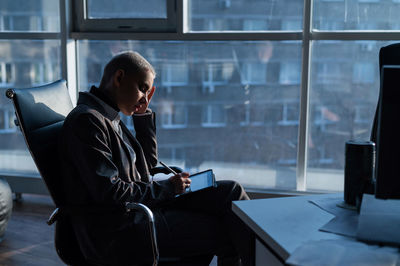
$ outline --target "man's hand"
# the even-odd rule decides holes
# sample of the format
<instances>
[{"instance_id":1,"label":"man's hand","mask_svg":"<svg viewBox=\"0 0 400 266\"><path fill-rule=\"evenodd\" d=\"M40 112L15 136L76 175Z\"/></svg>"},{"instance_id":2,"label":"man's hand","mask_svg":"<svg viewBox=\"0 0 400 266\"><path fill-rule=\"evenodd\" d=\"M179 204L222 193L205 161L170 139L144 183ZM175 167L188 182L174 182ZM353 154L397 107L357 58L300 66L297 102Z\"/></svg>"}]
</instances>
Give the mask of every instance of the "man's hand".
<instances>
[{"instance_id":1,"label":"man's hand","mask_svg":"<svg viewBox=\"0 0 400 266\"><path fill-rule=\"evenodd\" d=\"M189 178L189 173L185 172L183 172L181 173L176 175L169 178L169 181L173 183L175 188L175 193L177 194L181 194L185 192L186 190L190 185L191 181Z\"/></svg>"},{"instance_id":2,"label":"man's hand","mask_svg":"<svg viewBox=\"0 0 400 266\"><path fill-rule=\"evenodd\" d=\"M153 96L156 89L154 85L153 87L146 92L146 102L142 104L141 103L141 108L136 111L135 114L141 114L145 113Z\"/></svg>"}]
</instances>

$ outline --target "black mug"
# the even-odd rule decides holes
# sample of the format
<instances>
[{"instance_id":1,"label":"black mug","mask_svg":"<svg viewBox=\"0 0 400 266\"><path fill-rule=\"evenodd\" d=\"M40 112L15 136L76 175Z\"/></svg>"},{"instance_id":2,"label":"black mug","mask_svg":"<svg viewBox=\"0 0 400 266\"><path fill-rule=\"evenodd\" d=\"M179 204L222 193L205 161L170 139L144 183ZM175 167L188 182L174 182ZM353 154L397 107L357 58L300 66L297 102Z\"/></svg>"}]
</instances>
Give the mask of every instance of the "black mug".
<instances>
[{"instance_id":1,"label":"black mug","mask_svg":"<svg viewBox=\"0 0 400 266\"><path fill-rule=\"evenodd\" d=\"M361 203L363 193L374 194L374 179L375 157L375 143L371 141L355 140L350 140L346 142L345 149L345 171L344 194L344 202L355 207L359 210Z\"/></svg>"}]
</instances>

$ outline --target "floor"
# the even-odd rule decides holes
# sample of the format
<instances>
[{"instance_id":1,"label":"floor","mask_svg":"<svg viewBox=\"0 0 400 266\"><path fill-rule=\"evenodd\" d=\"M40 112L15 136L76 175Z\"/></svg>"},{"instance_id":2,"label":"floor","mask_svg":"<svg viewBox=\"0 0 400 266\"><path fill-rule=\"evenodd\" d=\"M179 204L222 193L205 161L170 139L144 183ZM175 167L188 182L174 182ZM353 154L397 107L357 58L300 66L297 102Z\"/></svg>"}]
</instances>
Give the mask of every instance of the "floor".
<instances>
[{"instance_id":1,"label":"floor","mask_svg":"<svg viewBox=\"0 0 400 266\"><path fill-rule=\"evenodd\" d=\"M21 202L14 202L12 215L9 221L5 235L3 240L0 244L0 265L20 265L39 266L50 265L55 266L60 265L64 265L57 255L54 246L54 226L47 226L46 221L54 208L54 206L49 196L40 196L24 194Z\"/></svg>"},{"instance_id":2,"label":"floor","mask_svg":"<svg viewBox=\"0 0 400 266\"><path fill-rule=\"evenodd\" d=\"M45 222L55 207L49 196L41 196L37 195L23 194L21 202L14 202L12 216L8 224L5 236L3 240L0 244L0 266L12 266L16 265L39 266L43 266L52 265L50 266L64 265L57 255L54 246L54 226L48 226ZM209 266L217 266L216 257Z\"/></svg>"}]
</instances>

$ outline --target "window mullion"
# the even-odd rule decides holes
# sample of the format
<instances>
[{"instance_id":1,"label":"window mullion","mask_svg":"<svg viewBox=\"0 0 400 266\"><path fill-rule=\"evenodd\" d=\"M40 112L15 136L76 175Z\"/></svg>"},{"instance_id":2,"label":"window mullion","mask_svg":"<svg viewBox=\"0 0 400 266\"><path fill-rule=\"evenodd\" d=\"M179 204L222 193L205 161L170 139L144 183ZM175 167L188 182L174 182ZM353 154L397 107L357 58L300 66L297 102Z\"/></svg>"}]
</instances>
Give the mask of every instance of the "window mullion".
<instances>
[{"instance_id":1,"label":"window mullion","mask_svg":"<svg viewBox=\"0 0 400 266\"><path fill-rule=\"evenodd\" d=\"M297 164L297 172L296 185L298 191L306 191L306 179L307 157L308 131L307 121L308 123L309 98L309 86L310 74L311 36L312 14L312 0L305 0L304 3L303 32L302 47L302 73L301 80L300 103L300 111L299 124Z\"/></svg>"},{"instance_id":2,"label":"window mullion","mask_svg":"<svg viewBox=\"0 0 400 266\"><path fill-rule=\"evenodd\" d=\"M76 48L76 41L72 39L69 39L69 34L71 27L71 20L69 20L69 4L68 0L60 0L60 24L61 58L61 74L62 78L66 80L68 85L69 92L71 99L72 103L75 104L77 100L77 92L78 94L77 85L77 71Z\"/></svg>"}]
</instances>

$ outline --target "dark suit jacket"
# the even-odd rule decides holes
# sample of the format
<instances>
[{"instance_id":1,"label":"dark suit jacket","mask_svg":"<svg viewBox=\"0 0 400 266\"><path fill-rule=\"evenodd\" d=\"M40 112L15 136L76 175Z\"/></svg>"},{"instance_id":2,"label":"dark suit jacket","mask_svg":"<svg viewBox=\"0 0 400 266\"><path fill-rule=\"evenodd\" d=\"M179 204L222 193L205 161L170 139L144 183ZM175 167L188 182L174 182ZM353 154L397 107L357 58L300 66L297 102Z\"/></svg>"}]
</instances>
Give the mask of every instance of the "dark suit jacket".
<instances>
[{"instance_id":1,"label":"dark suit jacket","mask_svg":"<svg viewBox=\"0 0 400 266\"><path fill-rule=\"evenodd\" d=\"M91 260L104 262L110 259L110 263L115 264L121 254L130 250L135 250L140 254L145 251L151 251L146 240L146 228L140 215L134 217L126 215L123 210L124 203L128 201L144 203L152 209L158 204L174 197L174 186L168 181L149 183L149 167L154 167L157 163L157 155L155 114L151 112L140 116L133 116L136 135L136 139L121 121L121 128L126 137L127 141L118 133L120 118L117 111L100 99L91 93L80 92L78 103L65 120L60 141L60 151L67 206L81 206L85 211L81 213L71 213L70 218L73 226L81 249L86 257ZM129 151L131 145L137 158L135 164Z\"/></svg>"}]
</instances>

